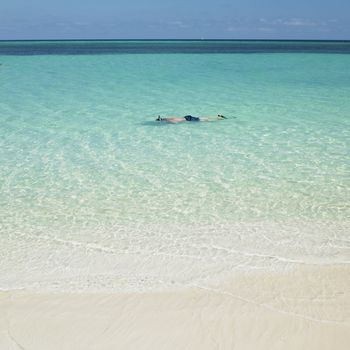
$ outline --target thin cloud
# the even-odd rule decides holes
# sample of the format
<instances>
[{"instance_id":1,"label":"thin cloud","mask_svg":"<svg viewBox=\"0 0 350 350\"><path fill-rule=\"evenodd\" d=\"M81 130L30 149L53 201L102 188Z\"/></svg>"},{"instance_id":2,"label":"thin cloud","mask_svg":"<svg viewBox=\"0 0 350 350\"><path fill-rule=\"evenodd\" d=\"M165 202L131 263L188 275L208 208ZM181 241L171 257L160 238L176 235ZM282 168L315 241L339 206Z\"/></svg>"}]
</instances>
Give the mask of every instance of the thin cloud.
<instances>
[{"instance_id":1,"label":"thin cloud","mask_svg":"<svg viewBox=\"0 0 350 350\"><path fill-rule=\"evenodd\" d=\"M280 26L302 27L311 27L319 25L321 25L321 23L316 22L309 19L297 18L291 18L287 19L277 18L279 19L268 20L264 18L260 18L258 22L265 24L265 25Z\"/></svg>"},{"instance_id":2,"label":"thin cloud","mask_svg":"<svg viewBox=\"0 0 350 350\"><path fill-rule=\"evenodd\" d=\"M177 20L175 21L169 21L168 24L172 26L174 26L180 28L189 28L190 26L186 23L185 23L182 21Z\"/></svg>"},{"instance_id":3,"label":"thin cloud","mask_svg":"<svg viewBox=\"0 0 350 350\"><path fill-rule=\"evenodd\" d=\"M236 26L231 26L226 29L229 32L238 32L247 31L248 28L246 27L240 26L240 27L238 26L234 27Z\"/></svg>"}]
</instances>

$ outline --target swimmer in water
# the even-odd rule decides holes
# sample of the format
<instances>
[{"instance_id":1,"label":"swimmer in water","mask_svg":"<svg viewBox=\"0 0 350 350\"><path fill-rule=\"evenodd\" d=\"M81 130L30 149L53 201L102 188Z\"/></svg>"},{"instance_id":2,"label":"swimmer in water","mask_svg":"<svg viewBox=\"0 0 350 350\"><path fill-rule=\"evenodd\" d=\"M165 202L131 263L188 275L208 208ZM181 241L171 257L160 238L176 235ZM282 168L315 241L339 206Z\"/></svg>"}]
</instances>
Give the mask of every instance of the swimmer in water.
<instances>
[{"instance_id":1,"label":"swimmer in water","mask_svg":"<svg viewBox=\"0 0 350 350\"><path fill-rule=\"evenodd\" d=\"M227 119L226 117L222 115L218 115L215 117L195 117L190 115L186 115L186 116L179 118L178 117L172 118L161 118L159 115L158 118L155 120L158 121L172 123L177 123L189 121L190 122L207 122L219 120Z\"/></svg>"}]
</instances>

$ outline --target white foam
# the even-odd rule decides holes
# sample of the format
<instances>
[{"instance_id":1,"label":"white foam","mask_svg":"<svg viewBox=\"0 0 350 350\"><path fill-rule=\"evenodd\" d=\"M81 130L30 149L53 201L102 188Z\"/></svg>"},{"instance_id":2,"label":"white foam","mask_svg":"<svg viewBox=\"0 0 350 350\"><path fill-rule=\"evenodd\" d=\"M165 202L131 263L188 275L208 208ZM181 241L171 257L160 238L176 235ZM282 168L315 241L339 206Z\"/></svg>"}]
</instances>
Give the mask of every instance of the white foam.
<instances>
[{"instance_id":1,"label":"white foam","mask_svg":"<svg viewBox=\"0 0 350 350\"><path fill-rule=\"evenodd\" d=\"M119 225L113 225L109 229L105 227L94 230L90 227L83 231L66 233L51 231L51 232L31 234L25 232L1 239L1 249L0 285L2 289L23 289L69 291L121 290L126 291L136 291L185 287L197 283L208 286L219 279L231 278L235 273L261 270L267 272L288 269L301 265L350 264L350 242L347 237L350 229L350 223L328 222L270 222L238 223L215 225Z\"/></svg>"}]
</instances>

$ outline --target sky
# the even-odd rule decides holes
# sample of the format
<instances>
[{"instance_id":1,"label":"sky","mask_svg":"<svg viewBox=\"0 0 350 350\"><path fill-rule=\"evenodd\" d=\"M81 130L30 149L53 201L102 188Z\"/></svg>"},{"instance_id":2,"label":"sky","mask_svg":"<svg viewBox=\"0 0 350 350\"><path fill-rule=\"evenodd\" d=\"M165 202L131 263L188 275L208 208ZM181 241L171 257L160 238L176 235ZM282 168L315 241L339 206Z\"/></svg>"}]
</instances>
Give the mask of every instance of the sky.
<instances>
[{"instance_id":1,"label":"sky","mask_svg":"<svg viewBox=\"0 0 350 350\"><path fill-rule=\"evenodd\" d=\"M156 0L0 0L0 40L29 39L327 39L350 40L350 0Z\"/></svg>"}]
</instances>

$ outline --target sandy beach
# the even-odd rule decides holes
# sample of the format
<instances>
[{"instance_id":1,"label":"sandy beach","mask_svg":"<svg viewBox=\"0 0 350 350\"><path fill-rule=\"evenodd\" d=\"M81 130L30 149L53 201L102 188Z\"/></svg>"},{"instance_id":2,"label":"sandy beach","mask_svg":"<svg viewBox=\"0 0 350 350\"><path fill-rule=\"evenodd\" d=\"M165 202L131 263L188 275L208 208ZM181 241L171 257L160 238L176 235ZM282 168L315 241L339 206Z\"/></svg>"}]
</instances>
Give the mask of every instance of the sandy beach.
<instances>
[{"instance_id":1,"label":"sandy beach","mask_svg":"<svg viewBox=\"0 0 350 350\"><path fill-rule=\"evenodd\" d=\"M293 271L270 274L254 274L235 278L225 286L204 289L195 285L191 290L150 293L107 293L93 294L31 293L26 291L2 292L0 298L0 348L5 350L20 349L32 350L81 349L229 349L338 349L348 349L350 342L350 289L349 270L346 266L303 267Z\"/></svg>"}]
</instances>

